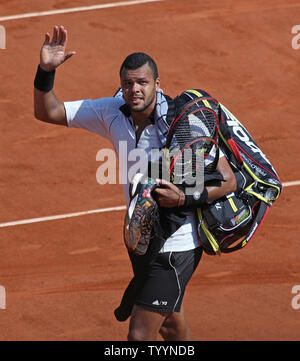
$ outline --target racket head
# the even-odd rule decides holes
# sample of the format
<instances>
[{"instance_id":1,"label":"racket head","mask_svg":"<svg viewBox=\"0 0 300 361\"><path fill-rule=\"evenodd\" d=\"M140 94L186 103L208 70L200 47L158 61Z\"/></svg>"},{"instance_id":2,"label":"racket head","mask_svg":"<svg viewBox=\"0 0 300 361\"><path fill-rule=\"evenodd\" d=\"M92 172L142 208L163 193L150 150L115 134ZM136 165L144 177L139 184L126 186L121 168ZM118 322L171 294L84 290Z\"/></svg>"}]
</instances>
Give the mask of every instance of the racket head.
<instances>
[{"instance_id":1,"label":"racket head","mask_svg":"<svg viewBox=\"0 0 300 361\"><path fill-rule=\"evenodd\" d=\"M170 149L175 135L181 149L183 149L187 143L200 137L205 137L210 138L216 141L218 137L219 123L219 104L214 98L195 98L179 107L175 112L175 116L169 127L166 140L166 148Z\"/></svg>"},{"instance_id":2,"label":"racket head","mask_svg":"<svg viewBox=\"0 0 300 361\"><path fill-rule=\"evenodd\" d=\"M218 140L219 122L218 102L211 98L211 102L213 101L214 107L212 107L206 98L196 98L180 107L176 113L173 121L171 122L167 136L166 147L169 157L169 169L171 180L180 182L180 178L184 184L184 177L190 176L195 177L198 170L203 168L203 172L212 172L215 170L219 156Z\"/></svg>"}]
</instances>

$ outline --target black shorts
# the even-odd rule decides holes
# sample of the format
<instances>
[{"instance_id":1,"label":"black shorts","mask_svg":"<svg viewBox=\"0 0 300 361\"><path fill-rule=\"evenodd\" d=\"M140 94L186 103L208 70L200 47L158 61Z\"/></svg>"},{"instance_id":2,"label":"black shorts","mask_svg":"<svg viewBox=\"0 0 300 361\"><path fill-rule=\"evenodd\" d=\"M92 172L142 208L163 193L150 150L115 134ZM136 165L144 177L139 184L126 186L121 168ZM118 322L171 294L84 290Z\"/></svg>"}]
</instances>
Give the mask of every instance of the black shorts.
<instances>
[{"instance_id":1,"label":"black shorts","mask_svg":"<svg viewBox=\"0 0 300 361\"><path fill-rule=\"evenodd\" d=\"M143 281L143 284L138 293L135 302L135 304L147 309L160 312L180 312L182 302L186 286L199 263L202 255L202 247L197 248L189 251L159 253L156 258L147 271L147 275Z\"/></svg>"}]
</instances>

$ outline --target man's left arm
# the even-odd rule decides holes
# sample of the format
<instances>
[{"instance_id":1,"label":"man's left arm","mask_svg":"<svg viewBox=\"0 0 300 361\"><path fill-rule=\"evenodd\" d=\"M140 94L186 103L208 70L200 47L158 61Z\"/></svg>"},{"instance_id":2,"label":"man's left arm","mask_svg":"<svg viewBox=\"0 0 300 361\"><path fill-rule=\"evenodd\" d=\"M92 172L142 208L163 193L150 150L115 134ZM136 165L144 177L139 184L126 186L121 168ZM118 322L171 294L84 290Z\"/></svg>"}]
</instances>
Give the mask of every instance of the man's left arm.
<instances>
[{"instance_id":1,"label":"man's left arm","mask_svg":"<svg viewBox=\"0 0 300 361\"><path fill-rule=\"evenodd\" d=\"M226 159L224 156L219 159L216 169L223 175L224 181L219 182L215 185L206 186L203 191L202 195L199 200L195 202L194 207L200 207L201 203L210 202L219 198L236 190L236 179L233 172ZM158 180L160 187L156 188L154 192L155 198L160 206L165 208L180 207L186 205L186 197L183 191L173 184L167 181L163 180Z\"/></svg>"},{"instance_id":2,"label":"man's left arm","mask_svg":"<svg viewBox=\"0 0 300 361\"><path fill-rule=\"evenodd\" d=\"M219 171L222 175L224 179L224 181L220 182L220 185L216 186L209 186L205 187L208 193L207 201L210 202L220 198L227 194L228 194L235 191L237 186L236 181L236 179L232 170L228 163L228 162L225 156L224 156L219 159L217 166L217 171Z\"/></svg>"}]
</instances>

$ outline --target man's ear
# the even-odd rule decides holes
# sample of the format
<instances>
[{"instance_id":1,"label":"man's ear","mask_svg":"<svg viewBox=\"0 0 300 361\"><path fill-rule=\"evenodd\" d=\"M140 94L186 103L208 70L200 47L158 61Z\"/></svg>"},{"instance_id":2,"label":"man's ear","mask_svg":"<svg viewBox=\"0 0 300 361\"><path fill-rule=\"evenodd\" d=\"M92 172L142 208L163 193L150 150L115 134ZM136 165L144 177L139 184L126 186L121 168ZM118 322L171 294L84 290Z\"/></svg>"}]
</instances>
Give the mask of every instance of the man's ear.
<instances>
[{"instance_id":1,"label":"man's ear","mask_svg":"<svg viewBox=\"0 0 300 361\"><path fill-rule=\"evenodd\" d=\"M158 76L155 81L156 85L156 91L158 91L160 87L160 80Z\"/></svg>"}]
</instances>

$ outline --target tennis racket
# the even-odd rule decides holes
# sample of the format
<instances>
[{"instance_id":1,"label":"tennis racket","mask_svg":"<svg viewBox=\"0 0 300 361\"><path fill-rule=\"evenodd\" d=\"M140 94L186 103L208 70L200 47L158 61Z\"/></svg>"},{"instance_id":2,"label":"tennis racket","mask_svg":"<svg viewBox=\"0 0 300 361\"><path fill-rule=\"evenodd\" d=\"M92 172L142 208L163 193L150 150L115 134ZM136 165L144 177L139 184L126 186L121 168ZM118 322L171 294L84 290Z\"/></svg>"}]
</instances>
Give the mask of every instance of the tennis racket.
<instances>
[{"instance_id":1,"label":"tennis racket","mask_svg":"<svg viewBox=\"0 0 300 361\"><path fill-rule=\"evenodd\" d=\"M185 186L195 185L195 182L201 173L212 173L216 168L219 157L218 139L219 121L219 117L216 111L216 103L213 108L205 98L196 98L182 106L176 113L175 119L171 122L167 136L165 150L165 157L168 167L171 182ZM209 99L216 102L216 101L211 98Z\"/></svg>"}]
</instances>

